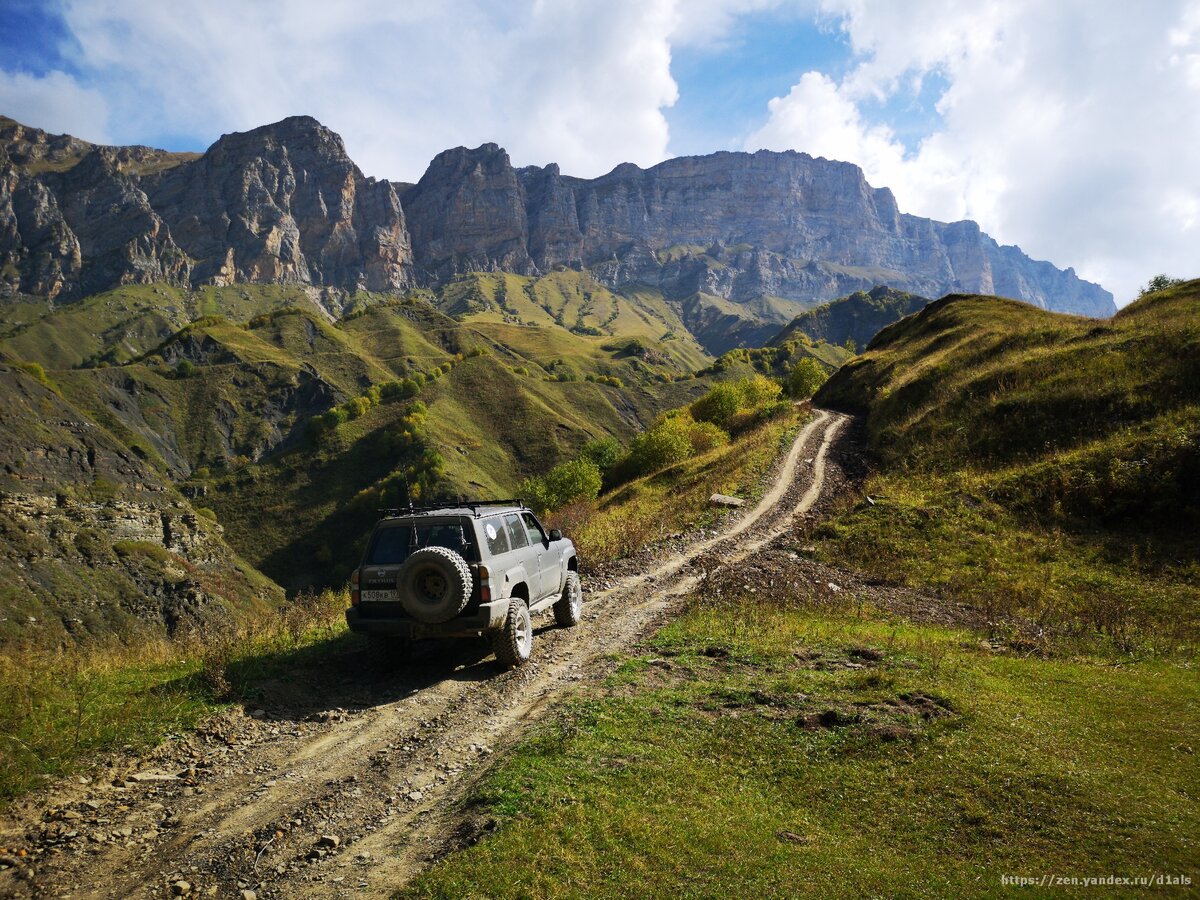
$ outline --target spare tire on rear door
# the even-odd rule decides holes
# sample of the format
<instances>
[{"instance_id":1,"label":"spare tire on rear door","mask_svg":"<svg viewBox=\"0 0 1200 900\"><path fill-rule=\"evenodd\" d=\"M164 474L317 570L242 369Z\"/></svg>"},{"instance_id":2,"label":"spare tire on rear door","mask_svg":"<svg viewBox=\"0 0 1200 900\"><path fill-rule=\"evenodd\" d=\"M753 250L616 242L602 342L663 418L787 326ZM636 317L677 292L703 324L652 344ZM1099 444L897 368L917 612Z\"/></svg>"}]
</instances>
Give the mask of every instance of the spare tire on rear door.
<instances>
[{"instance_id":1,"label":"spare tire on rear door","mask_svg":"<svg viewBox=\"0 0 1200 900\"><path fill-rule=\"evenodd\" d=\"M461 555L450 549L438 546L429 546L412 552L397 574L397 587L400 600L405 610L421 623L434 624L445 622L457 616L467 605L471 597L472 579L469 567Z\"/></svg>"}]
</instances>

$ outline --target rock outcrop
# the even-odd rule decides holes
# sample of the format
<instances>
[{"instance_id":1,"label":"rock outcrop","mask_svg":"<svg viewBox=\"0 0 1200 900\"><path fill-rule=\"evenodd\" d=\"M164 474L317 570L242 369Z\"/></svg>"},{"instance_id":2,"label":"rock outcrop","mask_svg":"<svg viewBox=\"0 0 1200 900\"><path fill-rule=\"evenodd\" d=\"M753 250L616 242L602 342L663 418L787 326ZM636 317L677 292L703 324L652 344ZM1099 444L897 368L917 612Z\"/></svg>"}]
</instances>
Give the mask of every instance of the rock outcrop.
<instances>
[{"instance_id":1,"label":"rock outcrop","mask_svg":"<svg viewBox=\"0 0 1200 900\"><path fill-rule=\"evenodd\" d=\"M365 177L348 157L340 137L309 117L296 117L251 131L223 136L202 157L135 147L101 147L0 120L0 289L68 299L122 284L162 281L182 286L255 282L390 291L436 283L463 272L500 270L537 275L561 266L590 268L608 285L649 284L680 302L700 294L742 303L770 296L807 306L880 284L934 298L955 291L1001 294L1059 311L1106 317L1116 311L1110 293L1046 262L1033 261L1016 247L1000 246L970 221L944 223L901 213L890 190L870 186L857 166L793 152L724 153L672 159L646 170L629 163L590 181L563 176L556 165L516 169L497 144L440 153L416 185L398 185Z\"/></svg>"},{"instance_id":2,"label":"rock outcrop","mask_svg":"<svg viewBox=\"0 0 1200 900\"><path fill-rule=\"evenodd\" d=\"M395 291L411 285L411 246L396 190L389 182L366 178L347 156L341 138L309 117L297 117L248 132L224 136L201 156L130 147L100 147L65 136L55 137L8 120L0 120L0 282L8 289L68 300L123 284L165 282L181 286L243 282L329 286L347 290Z\"/></svg>"},{"instance_id":3,"label":"rock outcrop","mask_svg":"<svg viewBox=\"0 0 1200 900\"><path fill-rule=\"evenodd\" d=\"M191 506L142 455L113 439L108 432L61 397L49 382L17 367L0 365L0 596L0 647L11 641L40 646L112 631L131 633L148 626L169 631L192 627L209 629L232 620L240 607L281 601L283 592L243 564L224 540L221 526Z\"/></svg>"}]
</instances>

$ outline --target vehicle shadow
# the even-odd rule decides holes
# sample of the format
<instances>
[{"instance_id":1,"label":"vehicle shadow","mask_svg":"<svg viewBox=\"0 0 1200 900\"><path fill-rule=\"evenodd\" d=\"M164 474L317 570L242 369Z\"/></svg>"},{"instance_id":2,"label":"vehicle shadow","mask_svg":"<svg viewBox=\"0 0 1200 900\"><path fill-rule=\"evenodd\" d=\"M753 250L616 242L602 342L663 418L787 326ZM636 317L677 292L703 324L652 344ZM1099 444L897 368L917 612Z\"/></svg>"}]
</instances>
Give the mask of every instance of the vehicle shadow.
<instances>
[{"instance_id":1,"label":"vehicle shadow","mask_svg":"<svg viewBox=\"0 0 1200 900\"><path fill-rule=\"evenodd\" d=\"M229 661L223 665L224 699L243 705L247 712L262 720L282 722L325 720L346 713L394 703L446 680L479 682L503 675L485 638L471 639L377 642L347 633L305 647L258 654L249 659ZM201 672L161 687L160 691L207 689L211 676Z\"/></svg>"}]
</instances>

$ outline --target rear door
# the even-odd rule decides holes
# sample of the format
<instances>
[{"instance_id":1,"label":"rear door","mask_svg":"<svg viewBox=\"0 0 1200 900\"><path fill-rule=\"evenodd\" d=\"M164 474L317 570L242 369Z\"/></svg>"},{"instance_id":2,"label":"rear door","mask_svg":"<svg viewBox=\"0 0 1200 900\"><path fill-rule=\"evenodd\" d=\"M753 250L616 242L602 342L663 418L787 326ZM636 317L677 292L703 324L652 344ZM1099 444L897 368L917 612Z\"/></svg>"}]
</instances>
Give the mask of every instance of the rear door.
<instances>
[{"instance_id":1,"label":"rear door","mask_svg":"<svg viewBox=\"0 0 1200 900\"><path fill-rule=\"evenodd\" d=\"M549 591L544 585L542 553L543 548L540 544L532 543L518 514L506 514L503 518L506 530L508 534L510 547L515 551L514 556L524 564L528 581L531 601L539 599Z\"/></svg>"}]
</instances>

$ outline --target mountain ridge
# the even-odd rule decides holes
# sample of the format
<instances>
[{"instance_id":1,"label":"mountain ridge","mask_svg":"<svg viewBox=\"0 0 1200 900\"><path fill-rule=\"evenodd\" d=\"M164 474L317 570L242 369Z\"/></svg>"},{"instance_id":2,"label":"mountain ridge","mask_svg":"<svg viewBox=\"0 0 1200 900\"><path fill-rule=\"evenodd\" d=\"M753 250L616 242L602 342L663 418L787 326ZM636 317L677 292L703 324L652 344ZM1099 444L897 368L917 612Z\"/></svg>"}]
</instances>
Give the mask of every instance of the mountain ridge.
<instances>
[{"instance_id":1,"label":"mountain ridge","mask_svg":"<svg viewBox=\"0 0 1200 900\"><path fill-rule=\"evenodd\" d=\"M341 137L309 116L295 116L248 131L222 136L201 156L134 147L104 147L0 119L0 291L72 299L124 284L166 282L180 287L239 283L294 284L337 291L402 291L417 284L434 285L473 270L539 275L560 267L587 268L608 287L646 284L679 301L707 295L741 304L771 296L794 304L778 325L807 306L880 284L930 297L963 290L1003 294L1049 309L1098 316L1115 313L1111 294L1065 270L993 241L972 221L945 223L901 213L889 188L871 187L858 166L791 151L726 152L670 159L645 170L628 162L593 180L563 175L557 164L516 168L496 143L438 153L416 185L366 177L347 155Z\"/></svg>"}]
</instances>

